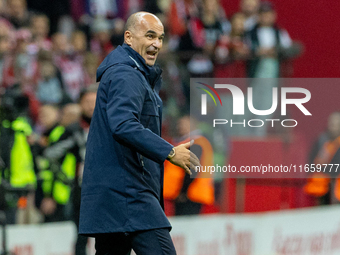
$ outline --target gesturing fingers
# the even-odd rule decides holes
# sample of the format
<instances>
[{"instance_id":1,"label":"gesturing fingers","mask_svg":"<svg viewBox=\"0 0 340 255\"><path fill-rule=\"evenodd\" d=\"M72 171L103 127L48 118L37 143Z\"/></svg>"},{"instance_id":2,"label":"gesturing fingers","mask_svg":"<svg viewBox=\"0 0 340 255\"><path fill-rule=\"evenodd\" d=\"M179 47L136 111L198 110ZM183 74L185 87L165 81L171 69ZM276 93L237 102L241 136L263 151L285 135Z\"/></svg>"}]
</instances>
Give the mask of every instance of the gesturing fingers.
<instances>
[{"instance_id":1,"label":"gesturing fingers","mask_svg":"<svg viewBox=\"0 0 340 255\"><path fill-rule=\"evenodd\" d=\"M184 169L187 174L191 175L192 173L188 166L184 165L183 169Z\"/></svg>"},{"instance_id":2,"label":"gesturing fingers","mask_svg":"<svg viewBox=\"0 0 340 255\"><path fill-rule=\"evenodd\" d=\"M189 146L191 146L194 144L194 140L192 140L184 144L180 144L183 146L188 149L191 147Z\"/></svg>"},{"instance_id":3,"label":"gesturing fingers","mask_svg":"<svg viewBox=\"0 0 340 255\"><path fill-rule=\"evenodd\" d=\"M200 167L200 166L195 165L192 163L190 163L190 167L191 171L195 172L196 174L198 170L196 169Z\"/></svg>"},{"instance_id":4,"label":"gesturing fingers","mask_svg":"<svg viewBox=\"0 0 340 255\"><path fill-rule=\"evenodd\" d=\"M190 151L190 162L195 166L201 166L200 162L198 158L194 153Z\"/></svg>"}]
</instances>

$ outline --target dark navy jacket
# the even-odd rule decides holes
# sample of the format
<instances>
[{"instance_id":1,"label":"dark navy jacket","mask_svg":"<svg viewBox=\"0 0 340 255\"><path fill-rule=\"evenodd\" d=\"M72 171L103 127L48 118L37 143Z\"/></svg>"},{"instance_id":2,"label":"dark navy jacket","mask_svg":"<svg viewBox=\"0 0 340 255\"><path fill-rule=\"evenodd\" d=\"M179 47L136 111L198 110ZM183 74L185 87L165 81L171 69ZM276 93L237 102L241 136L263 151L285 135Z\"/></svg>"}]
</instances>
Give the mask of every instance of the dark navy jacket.
<instances>
[{"instance_id":1,"label":"dark navy jacket","mask_svg":"<svg viewBox=\"0 0 340 255\"><path fill-rule=\"evenodd\" d=\"M95 109L91 123L87 144L82 189L79 234L93 235L97 233L128 232L158 228L171 228L162 208L163 172L163 163L173 146L161 138L161 122L162 102L157 92L161 82L161 71L156 68L147 66L143 58L125 43L113 51L107 56L97 70L97 80L100 81Z\"/></svg>"}]
</instances>

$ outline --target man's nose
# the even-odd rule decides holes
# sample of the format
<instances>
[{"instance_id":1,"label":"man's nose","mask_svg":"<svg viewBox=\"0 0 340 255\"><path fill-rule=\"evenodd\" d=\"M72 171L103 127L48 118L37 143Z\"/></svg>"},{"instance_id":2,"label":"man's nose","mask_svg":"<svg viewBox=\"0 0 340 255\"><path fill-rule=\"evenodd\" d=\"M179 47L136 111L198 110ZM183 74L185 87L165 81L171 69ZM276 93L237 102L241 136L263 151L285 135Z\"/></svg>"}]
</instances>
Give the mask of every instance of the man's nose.
<instances>
[{"instance_id":1,"label":"man's nose","mask_svg":"<svg viewBox=\"0 0 340 255\"><path fill-rule=\"evenodd\" d=\"M162 40L161 40L157 38L156 38L153 43L153 46L157 49L161 49L162 45Z\"/></svg>"}]
</instances>

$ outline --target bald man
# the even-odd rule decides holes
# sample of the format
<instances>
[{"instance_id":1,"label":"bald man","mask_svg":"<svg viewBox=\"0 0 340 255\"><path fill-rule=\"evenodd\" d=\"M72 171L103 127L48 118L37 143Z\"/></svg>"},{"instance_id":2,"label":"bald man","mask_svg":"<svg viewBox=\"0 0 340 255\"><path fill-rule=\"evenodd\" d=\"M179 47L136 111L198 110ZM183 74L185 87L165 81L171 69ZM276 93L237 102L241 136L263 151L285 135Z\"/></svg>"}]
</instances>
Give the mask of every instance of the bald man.
<instances>
[{"instance_id":1,"label":"bald man","mask_svg":"<svg viewBox=\"0 0 340 255\"><path fill-rule=\"evenodd\" d=\"M95 237L96 255L127 255L133 249L137 255L172 255L176 254L169 232L172 228L163 211L163 164L166 159L181 167L189 174L191 169L200 164L196 156L189 151L190 142L175 147L161 138L162 101L158 94L161 83L161 70L154 65L163 43L164 33L164 28L161 22L155 15L144 12L139 12L130 16L126 23L124 37L124 44L113 51L106 57L97 70L97 79L100 83L98 88L96 104L88 136L82 187L82 192L80 218L80 234Z\"/></svg>"}]
</instances>

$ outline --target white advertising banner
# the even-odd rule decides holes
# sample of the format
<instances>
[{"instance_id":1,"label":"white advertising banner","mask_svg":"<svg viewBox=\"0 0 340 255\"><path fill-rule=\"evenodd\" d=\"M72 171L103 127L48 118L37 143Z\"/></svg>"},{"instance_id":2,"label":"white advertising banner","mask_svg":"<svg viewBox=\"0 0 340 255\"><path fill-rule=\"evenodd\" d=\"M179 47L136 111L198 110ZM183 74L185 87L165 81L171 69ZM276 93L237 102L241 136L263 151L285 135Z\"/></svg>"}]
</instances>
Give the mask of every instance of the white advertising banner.
<instances>
[{"instance_id":1,"label":"white advertising banner","mask_svg":"<svg viewBox=\"0 0 340 255\"><path fill-rule=\"evenodd\" d=\"M231 215L213 215L205 217L190 217L172 218L171 221L173 228L171 232L177 251L177 255L336 255L340 254L340 206L333 206L321 208L296 210L279 212L252 214L246 214L241 216Z\"/></svg>"},{"instance_id":2,"label":"white advertising banner","mask_svg":"<svg viewBox=\"0 0 340 255\"><path fill-rule=\"evenodd\" d=\"M35 225L11 225L7 226L7 236L6 234L7 242L7 249L15 255L72 255L74 250L74 245L77 233L74 223L70 222L64 222L60 223L50 223ZM0 250L2 253L2 229L0 235Z\"/></svg>"},{"instance_id":3,"label":"white advertising banner","mask_svg":"<svg viewBox=\"0 0 340 255\"><path fill-rule=\"evenodd\" d=\"M173 227L171 233L178 255L340 255L340 206L328 206L317 208L254 214L234 215L219 215L180 217L169 218ZM56 223L36 225L12 225L7 227L7 248L16 255L73 255L76 236L76 229L72 221L64 223ZM90 238L88 245L88 255L95 255L94 239ZM0 246L2 236L0 232Z\"/></svg>"}]
</instances>

